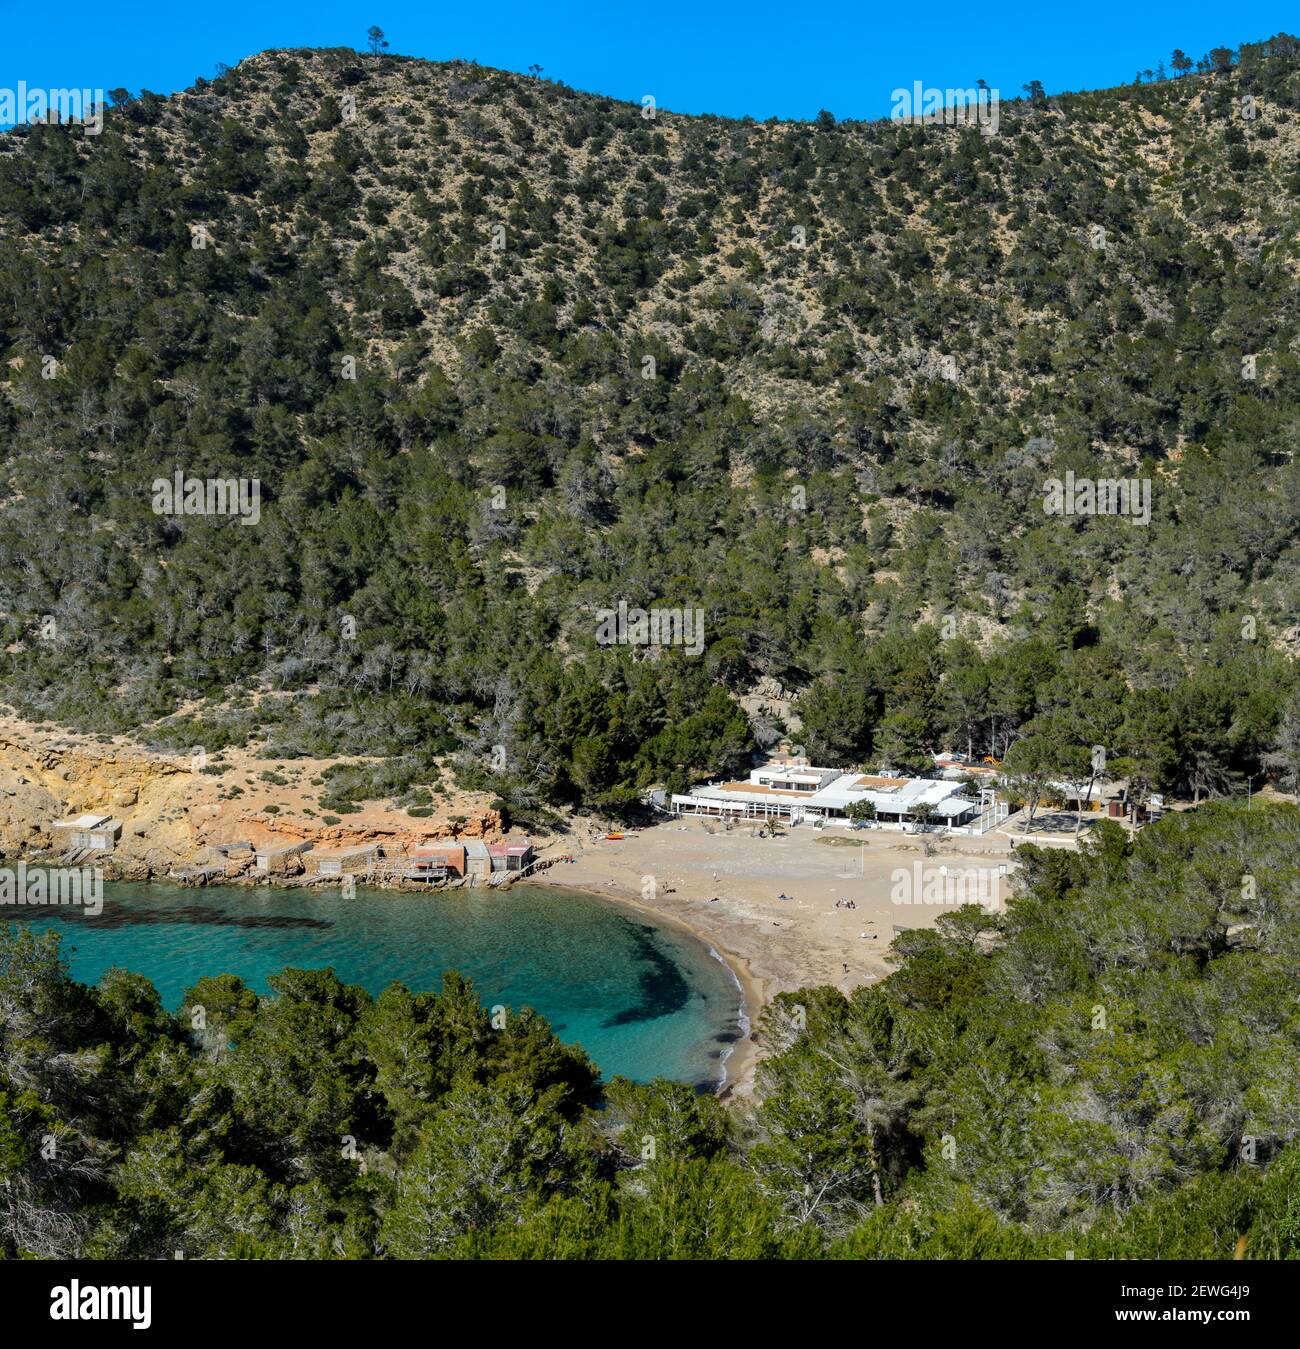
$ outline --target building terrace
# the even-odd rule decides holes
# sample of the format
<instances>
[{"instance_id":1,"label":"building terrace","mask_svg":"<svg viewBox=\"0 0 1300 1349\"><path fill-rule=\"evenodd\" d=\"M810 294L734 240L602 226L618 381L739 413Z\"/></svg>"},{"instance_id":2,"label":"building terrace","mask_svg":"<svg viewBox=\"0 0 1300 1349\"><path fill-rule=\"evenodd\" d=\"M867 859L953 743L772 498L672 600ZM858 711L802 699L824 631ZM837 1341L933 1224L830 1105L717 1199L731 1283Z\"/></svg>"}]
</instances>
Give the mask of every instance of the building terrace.
<instances>
[{"instance_id":1,"label":"building terrace","mask_svg":"<svg viewBox=\"0 0 1300 1349\"><path fill-rule=\"evenodd\" d=\"M671 813L744 818L826 821L848 820L850 808L861 801L874 807L876 822L883 827L905 828L926 818L941 826L965 832L982 832L997 809L988 792L974 799L949 780L868 775L836 769L768 763L753 770L748 781L710 784L696 787L690 793L671 796Z\"/></svg>"}]
</instances>

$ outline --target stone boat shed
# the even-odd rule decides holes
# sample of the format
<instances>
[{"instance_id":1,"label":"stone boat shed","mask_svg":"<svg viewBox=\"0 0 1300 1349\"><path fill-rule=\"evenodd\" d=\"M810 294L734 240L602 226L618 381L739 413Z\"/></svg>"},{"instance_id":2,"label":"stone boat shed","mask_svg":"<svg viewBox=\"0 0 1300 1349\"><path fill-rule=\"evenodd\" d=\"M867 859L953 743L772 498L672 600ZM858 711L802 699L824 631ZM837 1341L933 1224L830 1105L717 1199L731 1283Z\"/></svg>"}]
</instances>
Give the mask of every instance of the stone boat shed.
<instances>
[{"instance_id":1,"label":"stone boat shed","mask_svg":"<svg viewBox=\"0 0 1300 1349\"><path fill-rule=\"evenodd\" d=\"M372 872L380 859L380 844L371 844L332 849L314 848L306 854L304 860L309 869L321 875L356 875Z\"/></svg>"},{"instance_id":2,"label":"stone boat shed","mask_svg":"<svg viewBox=\"0 0 1300 1349\"><path fill-rule=\"evenodd\" d=\"M50 828L55 834L55 838L63 844L65 851L75 852L87 849L112 852L122 829L122 824L106 815L87 813L74 818L52 822Z\"/></svg>"},{"instance_id":3,"label":"stone boat shed","mask_svg":"<svg viewBox=\"0 0 1300 1349\"><path fill-rule=\"evenodd\" d=\"M528 867L534 859L534 850L531 844L514 840L507 840L502 842L489 844L489 850L493 872L512 871L521 871Z\"/></svg>"},{"instance_id":4,"label":"stone boat shed","mask_svg":"<svg viewBox=\"0 0 1300 1349\"><path fill-rule=\"evenodd\" d=\"M487 843L479 839L465 839L464 843L465 853L465 873L471 880L486 879L492 874L492 860Z\"/></svg>"},{"instance_id":5,"label":"stone boat shed","mask_svg":"<svg viewBox=\"0 0 1300 1349\"><path fill-rule=\"evenodd\" d=\"M255 866L256 870L270 874L294 873L300 868L299 855L313 847L309 839L295 842L279 842L255 846Z\"/></svg>"}]
</instances>

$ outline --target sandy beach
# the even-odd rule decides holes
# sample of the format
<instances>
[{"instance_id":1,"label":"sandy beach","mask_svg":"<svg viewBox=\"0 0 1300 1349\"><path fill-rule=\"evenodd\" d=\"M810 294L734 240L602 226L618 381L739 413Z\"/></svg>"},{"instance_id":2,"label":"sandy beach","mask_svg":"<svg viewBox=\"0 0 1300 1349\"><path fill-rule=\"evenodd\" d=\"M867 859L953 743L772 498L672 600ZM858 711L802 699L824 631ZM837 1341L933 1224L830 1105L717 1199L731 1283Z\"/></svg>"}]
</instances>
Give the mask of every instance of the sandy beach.
<instances>
[{"instance_id":1,"label":"sandy beach","mask_svg":"<svg viewBox=\"0 0 1300 1349\"><path fill-rule=\"evenodd\" d=\"M587 891L637 908L662 921L683 927L708 944L733 970L743 991L749 1024L755 1026L762 1009L777 993L827 984L846 991L889 974L888 949L898 930L930 925L953 904L909 901L923 898L915 882L956 885L981 878L996 903L1004 903L1016 864L1007 833L951 838L874 830L799 827L759 839L745 821L728 831L720 821L684 819L665 822L612 841L597 838L567 839L546 852L572 853L576 860L543 870L535 882ZM724 1094L747 1094L751 1089L760 1048L749 1038L739 1041L728 1061ZM899 900L900 882L908 901Z\"/></svg>"},{"instance_id":2,"label":"sandy beach","mask_svg":"<svg viewBox=\"0 0 1300 1349\"><path fill-rule=\"evenodd\" d=\"M671 818L613 841L587 822L574 820L570 831L537 841L541 856L574 856L529 878L529 882L578 889L625 904L691 932L731 968L740 986L750 1030L773 995L825 984L848 990L888 975L887 953L898 929L931 925L949 904L897 902L898 874L976 871L996 874L993 898L1001 901L1014 863L1010 836L1017 822L980 837L903 834L894 830L799 826L758 838L756 822ZM341 819L325 813L317 787L330 762L263 760L246 751L226 750L220 772L196 771L189 755L146 751L121 738L96 739L53 727L34 727L12 715L0 715L0 855L32 858L54 845L47 822L82 811L112 812L124 822L110 861L112 879L141 880L212 862L210 843L235 839L304 839L327 848L378 843L388 848L453 835L493 837L500 823L486 795L449 794L432 817L413 818L386 802L373 802ZM746 1093L751 1087L760 1046L742 1035L726 1058L724 1093ZM1031 839L1068 844L1073 821L1039 815Z\"/></svg>"}]
</instances>

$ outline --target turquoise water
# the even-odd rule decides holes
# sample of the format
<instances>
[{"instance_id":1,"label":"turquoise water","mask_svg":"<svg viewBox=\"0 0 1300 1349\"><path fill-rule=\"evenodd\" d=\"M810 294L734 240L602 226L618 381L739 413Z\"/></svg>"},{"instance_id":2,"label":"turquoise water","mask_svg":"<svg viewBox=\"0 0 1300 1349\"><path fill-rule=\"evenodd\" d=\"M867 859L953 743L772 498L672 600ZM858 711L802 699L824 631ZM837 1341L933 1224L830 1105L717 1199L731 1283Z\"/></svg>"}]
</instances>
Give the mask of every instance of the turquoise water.
<instances>
[{"instance_id":1,"label":"turquoise water","mask_svg":"<svg viewBox=\"0 0 1300 1349\"><path fill-rule=\"evenodd\" d=\"M414 895L358 889L353 900L328 892L105 883L103 913L93 919L75 908L0 907L0 922L16 919L33 928L58 930L75 979L92 984L114 965L148 976L170 1010L180 1006L184 992L204 975L235 973L260 993L270 993L267 977L285 967L333 967L340 978L376 993L396 979L416 990L437 989L444 970L454 968L471 978L485 1006L535 1007L565 1041L581 1044L608 1077L621 1074L643 1082L660 1075L704 1087L717 1085L739 1024L741 998L732 974L704 945L677 931L652 925L638 915L580 893L537 887Z\"/></svg>"}]
</instances>

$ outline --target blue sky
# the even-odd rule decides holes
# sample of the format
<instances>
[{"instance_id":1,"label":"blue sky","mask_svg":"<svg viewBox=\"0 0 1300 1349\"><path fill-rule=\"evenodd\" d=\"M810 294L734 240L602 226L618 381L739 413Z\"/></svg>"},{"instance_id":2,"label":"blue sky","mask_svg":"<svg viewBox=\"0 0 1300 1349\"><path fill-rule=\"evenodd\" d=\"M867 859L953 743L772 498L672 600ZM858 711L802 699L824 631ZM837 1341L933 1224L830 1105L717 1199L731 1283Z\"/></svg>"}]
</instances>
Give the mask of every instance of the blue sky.
<instances>
[{"instance_id":1,"label":"blue sky","mask_svg":"<svg viewBox=\"0 0 1300 1349\"><path fill-rule=\"evenodd\" d=\"M660 106L675 111L808 118L825 106L838 117L887 117L891 91L920 79L926 86L967 87L980 77L1010 99L1032 78L1052 92L1125 83L1181 46L1190 56L1300 28L1296 4L1258 0L1247 6L1101 0L1052 12L1015 0L998 7L753 0L749 3L556 3L491 0L451 6L378 0L368 5L321 0L217 0L166 6L65 0L55 6L0 0L0 86L114 88L168 93L260 49L293 46L361 46L370 23L383 27L394 52L438 60L459 56L519 72L538 62L547 75L575 87L634 101L651 92Z\"/></svg>"}]
</instances>

